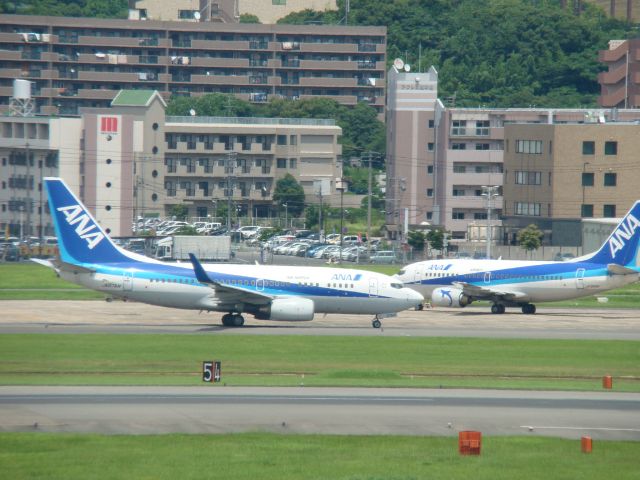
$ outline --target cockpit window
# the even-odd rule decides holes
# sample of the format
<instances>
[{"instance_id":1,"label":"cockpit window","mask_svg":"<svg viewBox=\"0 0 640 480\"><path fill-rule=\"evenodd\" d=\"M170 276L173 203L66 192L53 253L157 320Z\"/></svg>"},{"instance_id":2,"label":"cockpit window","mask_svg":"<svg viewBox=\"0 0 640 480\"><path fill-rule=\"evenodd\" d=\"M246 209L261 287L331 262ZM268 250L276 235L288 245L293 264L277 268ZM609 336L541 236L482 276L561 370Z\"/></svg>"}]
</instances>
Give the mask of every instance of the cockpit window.
<instances>
[{"instance_id":1,"label":"cockpit window","mask_svg":"<svg viewBox=\"0 0 640 480\"><path fill-rule=\"evenodd\" d=\"M393 288L397 289L401 289L403 288L403 284L399 283L392 283L389 285Z\"/></svg>"},{"instance_id":2,"label":"cockpit window","mask_svg":"<svg viewBox=\"0 0 640 480\"><path fill-rule=\"evenodd\" d=\"M398 275L403 275L407 272L403 269L401 269L398 273Z\"/></svg>"}]
</instances>

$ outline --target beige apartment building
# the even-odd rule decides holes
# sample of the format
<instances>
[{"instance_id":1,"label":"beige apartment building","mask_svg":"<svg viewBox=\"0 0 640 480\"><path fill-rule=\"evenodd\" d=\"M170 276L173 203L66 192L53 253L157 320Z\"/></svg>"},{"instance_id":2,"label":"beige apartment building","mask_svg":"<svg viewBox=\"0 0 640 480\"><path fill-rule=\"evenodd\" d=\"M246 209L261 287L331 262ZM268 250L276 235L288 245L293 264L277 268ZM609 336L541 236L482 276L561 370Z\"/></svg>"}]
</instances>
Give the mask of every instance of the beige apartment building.
<instances>
[{"instance_id":1,"label":"beige apartment building","mask_svg":"<svg viewBox=\"0 0 640 480\"><path fill-rule=\"evenodd\" d=\"M358 27L339 25L274 25L150 20L144 21L110 19L1 15L0 20L0 112L6 111L14 78L30 80L38 114L78 114L81 107L108 107L119 90L126 89L143 89L158 90L166 101L171 96L195 96L217 92L231 94L254 103L262 103L274 98L297 99L329 97L346 106L364 102L372 106L383 116L385 105L386 27Z\"/></svg>"},{"instance_id":2,"label":"beige apartment building","mask_svg":"<svg viewBox=\"0 0 640 480\"><path fill-rule=\"evenodd\" d=\"M581 218L611 218L623 216L639 197L640 167L637 154L640 149L640 126L639 122L587 123L568 122L552 124L511 124L505 126L504 170L505 174L503 216L506 242L513 243L518 230L532 223L538 225L545 233L545 243L553 245L581 246ZM636 116L640 117L640 112L635 111Z\"/></svg>"},{"instance_id":3,"label":"beige apartment building","mask_svg":"<svg viewBox=\"0 0 640 480\"><path fill-rule=\"evenodd\" d=\"M167 214L173 204L188 204L190 217L214 216L218 203L230 200L243 218L269 217L282 207L273 205L273 194L277 180L290 173L304 189L307 203L318 203L318 182L326 184L323 194L329 202L336 196L336 179L342 176L337 160L342 155L338 139L342 132L333 120L270 118L181 117L167 117L165 127L166 146L164 180L166 199L165 210Z\"/></svg>"},{"instance_id":4,"label":"beige apartment building","mask_svg":"<svg viewBox=\"0 0 640 480\"><path fill-rule=\"evenodd\" d=\"M249 14L257 16L260 22L264 24L273 24L279 19L291 13L307 9L318 11L337 10L336 0L181 0L169 2L158 0L129 0L129 19L134 20L190 21L194 22L203 21L237 23L241 14Z\"/></svg>"}]
</instances>

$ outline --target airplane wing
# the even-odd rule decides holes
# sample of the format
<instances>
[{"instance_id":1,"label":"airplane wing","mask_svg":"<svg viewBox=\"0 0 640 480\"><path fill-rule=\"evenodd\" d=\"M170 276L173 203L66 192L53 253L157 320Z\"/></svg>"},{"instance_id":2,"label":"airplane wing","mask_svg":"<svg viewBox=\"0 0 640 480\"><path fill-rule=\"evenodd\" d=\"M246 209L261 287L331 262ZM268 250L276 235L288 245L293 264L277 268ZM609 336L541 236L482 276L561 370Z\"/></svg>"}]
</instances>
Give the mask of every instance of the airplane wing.
<instances>
[{"instance_id":1,"label":"airplane wing","mask_svg":"<svg viewBox=\"0 0 640 480\"><path fill-rule=\"evenodd\" d=\"M625 267L621 265L617 264L608 264L607 266L607 270L609 274L614 275L629 275L636 274L636 276L639 272L633 269Z\"/></svg>"},{"instance_id":2,"label":"airplane wing","mask_svg":"<svg viewBox=\"0 0 640 480\"><path fill-rule=\"evenodd\" d=\"M522 292L504 291L498 289L483 287L464 282L453 282L453 285L461 289L465 295L480 300L500 300L522 302L528 301L529 296Z\"/></svg>"},{"instance_id":3,"label":"airplane wing","mask_svg":"<svg viewBox=\"0 0 640 480\"><path fill-rule=\"evenodd\" d=\"M53 269L58 273L62 271L73 273L92 273L96 270L72 264L65 262L58 258L54 260L50 260L34 258L31 258L31 261L52 269Z\"/></svg>"},{"instance_id":4,"label":"airplane wing","mask_svg":"<svg viewBox=\"0 0 640 480\"><path fill-rule=\"evenodd\" d=\"M197 280L200 282L208 285L215 290L217 297L224 302L240 301L251 304L264 305L269 303L275 298L269 295L235 285L224 284L212 280L199 261L191 252L189 255Z\"/></svg>"}]
</instances>

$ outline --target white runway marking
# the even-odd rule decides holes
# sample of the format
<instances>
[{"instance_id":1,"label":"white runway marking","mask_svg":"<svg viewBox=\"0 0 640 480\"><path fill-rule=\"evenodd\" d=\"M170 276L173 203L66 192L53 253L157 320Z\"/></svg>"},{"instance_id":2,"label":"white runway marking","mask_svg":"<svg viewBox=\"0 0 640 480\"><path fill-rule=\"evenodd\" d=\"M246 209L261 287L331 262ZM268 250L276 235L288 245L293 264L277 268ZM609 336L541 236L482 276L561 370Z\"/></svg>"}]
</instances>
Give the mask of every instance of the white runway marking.
<instances>
[{"instance_id":1,"label":"white runway marking","mask_svg":"<svg viewBox=\"0 0 640 480\"><path fill-rule=\"evenodd\" d=\"M602 427L583 427L561 426L520 426L520 428L531 430L551 429L556 430L590 430L601 431L624 432L640 432L640 429L630 428L624 428Z\"/></svg>"}]
</instances>

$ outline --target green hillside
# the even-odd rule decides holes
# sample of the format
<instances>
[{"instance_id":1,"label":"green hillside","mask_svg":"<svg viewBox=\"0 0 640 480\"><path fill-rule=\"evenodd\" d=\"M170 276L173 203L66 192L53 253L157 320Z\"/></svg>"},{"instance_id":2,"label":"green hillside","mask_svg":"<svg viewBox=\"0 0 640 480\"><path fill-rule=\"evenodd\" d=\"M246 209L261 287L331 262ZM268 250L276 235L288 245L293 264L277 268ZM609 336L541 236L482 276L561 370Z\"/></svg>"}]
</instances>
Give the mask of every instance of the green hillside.
<instances>
[{"instance_id":1,"label":"green hillside","mask_svg":"<svg viewBox=\"0 0 640 480\"><path fill-rule=\"evenodd\" d=\"M352 0L349 18L350 25L386 25L388 29L388 61L400 56L415 68L426 69L433 64L440 73L439 97L447 99L455 97L455 106L532 107L595 107L599 91L596 74L604 67L597 61L598 50L605 49L610 39L629 38L635 30L632 25L607 17L604 10L595 3L583 3L583 10L578 17L571 9L561 9L559 0L393 0ZM126 17L127 0L13 0L0 3L0 12L51 15ZM343 18L344 0L338 0L339 11L319 13L308 10L292 14L282 19L282 23L318 23L335 24Z\"/></svg>"}]
</instances>

